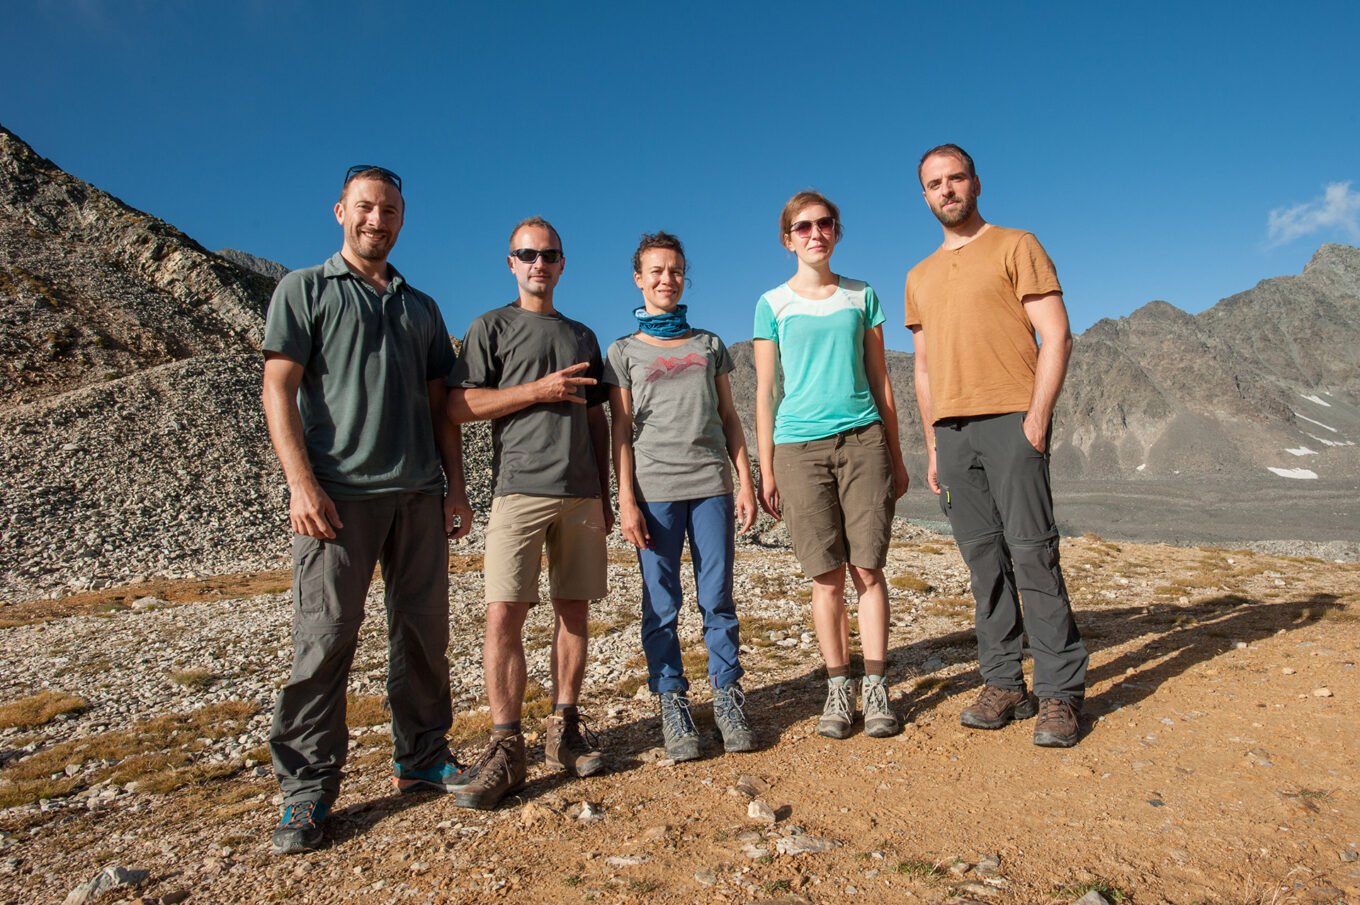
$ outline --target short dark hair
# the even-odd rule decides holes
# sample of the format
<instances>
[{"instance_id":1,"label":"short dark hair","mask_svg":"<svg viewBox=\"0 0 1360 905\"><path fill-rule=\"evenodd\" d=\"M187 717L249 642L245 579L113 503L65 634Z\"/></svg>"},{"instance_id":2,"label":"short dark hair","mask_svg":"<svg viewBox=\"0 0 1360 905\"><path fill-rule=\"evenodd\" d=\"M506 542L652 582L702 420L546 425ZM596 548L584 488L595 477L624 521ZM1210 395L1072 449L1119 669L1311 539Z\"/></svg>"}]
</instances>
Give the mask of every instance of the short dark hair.
<instances>
[{"instance_id":1,"label":"short dark hair","mask_svg":"<svg viewBox=\"0 0 1360 905\"><path fill-rule=\"evenodd\" d=\"M682 259L687 270L687 259L683 244L678 237L662 230L655 233L643 233L632 259L634 273L641 273L641 256L647 249L663 249L675 251Z\"/></svg>"},{"instance_id":2,"label":"short dark hair","mask_svg":"<svg viewBox=\"0 0 1360 905\"><path fill-rule=\"evenodd\" d=\"M559 250L563 250L563 244L559 234L549 221L539 215L535 215L525 218L515 225L509 237L508 242L511 251L515 251L513 244L515 236L523 227L537 227L547 229L552 235L557 244Z\"/></svg>"},{"instance_id":3,"label":"short dark hair","mask_svg":"<svg viewBox=\"0 0 1360 905\"><path fill-rule=\"evenodd\" d=\"M405 202L400 178L392 171L386 168L374 165L363 169L353 168L347 175L338 200L343 203L349 184L361 179L374 180L383 182L394 187Z\"/></svg>"},{"instance_id":4,"label":"short dark hair","mask_svg":"<svg viewBox=\"0 0 1360 905\"><path fill-rule=\"evenodd\" d=\"M820 192L811 189L798 192L787 201L780 215L780 239L782 244L784 238L791 230L794 216L802 209L815 204L820 204L826 207L835 221L835 238L838 242L843 236L843 228L839 208L828 198Z\"/></svg>"},{"instance_id":5,"label":"short dark hair","mask_svg":"<svg viewBox=\"0 0 1360 905\"><path fill-rule=\"evenodd\" d=\"M966 165L970 178L976 178L976 172L973 159L966 151L956 144L947 143L939 145L928 150L922 155L918 164L918 182L922 182L921 174L925 161L933 156L940 155L951 156L961 161Z\"/></svg>"}]
</instances>

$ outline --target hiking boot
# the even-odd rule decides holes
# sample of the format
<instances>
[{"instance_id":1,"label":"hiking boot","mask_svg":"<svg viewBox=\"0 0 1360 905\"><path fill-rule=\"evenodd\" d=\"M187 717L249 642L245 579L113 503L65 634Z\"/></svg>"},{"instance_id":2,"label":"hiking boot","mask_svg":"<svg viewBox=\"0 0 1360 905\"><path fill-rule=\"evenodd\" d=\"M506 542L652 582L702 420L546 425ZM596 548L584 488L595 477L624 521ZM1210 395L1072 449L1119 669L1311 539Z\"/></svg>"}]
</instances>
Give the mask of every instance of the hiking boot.
<instances>
[{"instance_id":1,"label":"hiking boot","mask_svg":"<svg viewBox=\"0 0 1360 905\"><path fill-rule=\"evenodd\" d=\"M579 777L587 777L600 771L603 766L603 755L598 749L598 740L595 734L582 724L579 714L568 715L560 712L553 714L549 721L545 751L545 764L549 769L567 772Z\"/></svg>"},{"instance_id":2,"label":"hiking boot","mask_svg":"<svg viewBox=\"0 0 1360 905\"><path fill-rule=\"evenodd\" d=\"M755 750L756 746L755 734L744 713L745 695L739 684L714 689L713 712L715 722L723 739L725 752L747 752Z\"/></svg>"},{"instance_id":3,"label":"hiking boot","mask_svg":"<svg viewBox=\"0 0 1360 905\"><path fill-rule=\"evenodd\" d=\"M1038 719L1036 722L1033 741L1036 746L1069 748L1077 743L1080 731L1080 702L1062 698L1046 698L1040 702Z\"/></svg>"},{"instance_id":4,"label":"hiking boot","mask_svg":"<svg viewBox=\"0 0 1360 905\"><path fill-rule=\"evenodd\" d=\"M393 785L399 792L408 793L431 789L448 793L456 792L468 785L472 779L472 770L458 761L456 757L450 754L447 761L420 769L405 767L399 762L394 763Z\"/></svg>"},{"instance_id":5,"label":"hiking boot","mask_svg":"<svg viewBox=\"0 0 1360 905\"><path fill-rule=\"evenodd\" d=\"M527 761L524 736L518 732L493 732L489 744L478 763L471 768L472 779L455 793L455 804L464 807L489 810L495 808L506 795L519 791L525 784Z\"/></svg>"},{"instance_id":6,"label":"hiking boot","mask_svg":"<svg viewBox=\"0 0 1360 905\"><path fill-rule=\"evenodd\" d=\"M1018 690L1000 688L996 686L984 685L974 704L962 711L960 721L963 726L978 729L1000 729L1015 719L1027 719L1035 715L1036 709L1034 702L1024 687Z\"/></svg>"},{"instance_id":7,"label":"hiking boot","mask_svg":"<svg viewBox=\"0 0 1360 905\"><path fill-rule=\"evenodd\" d=\"M279 823L273 831L271 845L271 854L292 854L316 850L322 847L325 841L324 824L329 808L326 803L318 801L298 801L285 806Z\"/></svg>"},{"instance_id":8,"label":"hiking boot","mask_svg":"<svg viewBox=\"0 0 1360 905\"><path fill-rule=\"evenodd\" d=\"M700 755L700 739L692 718L689 700L684 692L664 692L659 695L661 714L663 739L667 756L677 762L697 759Z\"/></svg>"},{"instance_id":9,"label":"hiking boot","mask_svg":"<svg viewBox=\"0 0 1360 905\"><path fill-rule=\"evenodd\" d=\"M885 738L897 734L900 729L899 722L891 710L887 690L887 682L881 677L874 679L865 676L862 685L862 697L865 735L876 738Z\"/></svg>"},{"instance_id":10,"label":"hiking boot","mask_svg":"<svg viewBox=\"0 0 1360 905\"><path fill-rule=\"evenodd\" d=\"M828 692L823 713L817 725L817 734L836 739L844 739L850 737L853 721L854 704L853 699L853 685L847 680L828 680Z\"/></svg>"}]
</instances>

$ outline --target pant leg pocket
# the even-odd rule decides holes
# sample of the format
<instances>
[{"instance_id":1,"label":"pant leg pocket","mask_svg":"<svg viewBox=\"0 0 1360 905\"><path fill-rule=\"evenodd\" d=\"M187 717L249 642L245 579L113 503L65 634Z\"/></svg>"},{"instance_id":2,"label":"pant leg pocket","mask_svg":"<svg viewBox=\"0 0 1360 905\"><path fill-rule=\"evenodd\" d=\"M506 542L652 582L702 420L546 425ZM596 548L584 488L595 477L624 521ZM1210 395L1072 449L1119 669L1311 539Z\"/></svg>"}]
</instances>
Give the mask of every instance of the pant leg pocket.
<instances>
[{"instance_id":1,"label":"pant leg pocket","mask_svg":"<svg viewBox=\"0 0 1360 905\"><path fill-rule=\"evenodd\" d=\"M334 624L339 618L338 605L331 592L332 584L328 576L329 544L320 539L301 535L293 535L294 576L293 587L295 616L299 625L318 627Z\"/></svg>"}]
</instances>

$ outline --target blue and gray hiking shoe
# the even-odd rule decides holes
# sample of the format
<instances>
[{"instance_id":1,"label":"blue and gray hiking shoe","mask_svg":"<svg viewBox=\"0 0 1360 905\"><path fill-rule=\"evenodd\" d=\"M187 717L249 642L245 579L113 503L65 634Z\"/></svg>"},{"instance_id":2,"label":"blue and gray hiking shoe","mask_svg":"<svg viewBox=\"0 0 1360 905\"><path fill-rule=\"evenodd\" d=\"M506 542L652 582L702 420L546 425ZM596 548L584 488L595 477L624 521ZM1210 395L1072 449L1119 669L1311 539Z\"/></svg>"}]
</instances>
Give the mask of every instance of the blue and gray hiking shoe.
<instances>
[{"instance_id":1,"label":"blue and gray hiking shoe","mask_svg":"<svg viewBox=\"0 0 1360 905\"><path fill-rule=\"evenodd\" d=\"M677 762L694 760L700 756L700 738L692 718L689 700L683 691L659 693L663 738L664 746L668 757Z\"/></svg>"},{"instance_id":2,"label":"blue and gray hiking shoe","mask_svg":"<svg viewBox=\"0 0 1360 905\"><path fill-rule=\"evenodd\" d=\"M324 822L330 809L324 801L299 801L285 805L279 823L272 833L271 854L292 854L317 850L324 845Z\"/></svg>"},{"instance_id":3,"label":"blue and gray hiking shoe","mask_svg":"<svg viewBox=\"0 0 1360 905\"><path fill-rule=\"evenodd\" d=\"M755 734L744 713L745 695L738 683L722 688L714 689L713 706L714 719L723 739L725 752L747 752L755 750L756 746Z\"/></svg>"},{"instance_id":4,"label":"blue and gray hiking shoe","mask_svg":"<svg viewBox=\"0 0 1360 905\"><path fill-rule=\"evenodd\" d=\"M419 769L407 767L398 762L394 764L393 784L398 791L405 793L432 790L453 793L461 790L473 781L473 770L459 762L456 757L451 755L446 762Z\"/></svg>"}]
</instances>

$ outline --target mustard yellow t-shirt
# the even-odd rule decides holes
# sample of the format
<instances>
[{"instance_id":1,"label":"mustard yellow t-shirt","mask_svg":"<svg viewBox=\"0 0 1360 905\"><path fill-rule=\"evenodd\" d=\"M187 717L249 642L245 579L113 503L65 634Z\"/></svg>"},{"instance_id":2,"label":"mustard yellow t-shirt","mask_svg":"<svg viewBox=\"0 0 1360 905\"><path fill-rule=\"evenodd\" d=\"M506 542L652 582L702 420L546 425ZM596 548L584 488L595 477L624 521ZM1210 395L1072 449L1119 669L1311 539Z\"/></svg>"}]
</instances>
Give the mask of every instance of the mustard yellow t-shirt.
<instances>
[{"instance_id":1,"label":"mustard yellow t-shirt","mask_svg":"<svg viewBox=\"0 0 1360 905\"><path fill-rule=\"evenodd\" d=\"M905 292L906 327L923 329L933 420L1026 411L1030 404L1037 361L1036 333L1021 300L1028 296L1062 292L1055 268L1037 239L1028 232L991 225L969 243L957 249L939 248L909 271Z\"/></svg>"}]
</instances>

